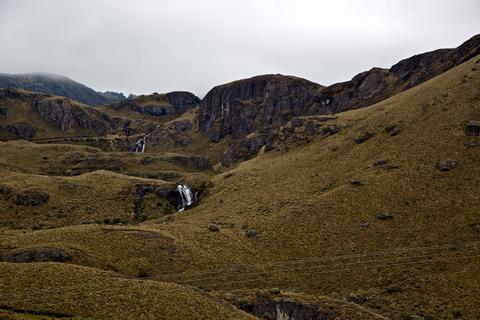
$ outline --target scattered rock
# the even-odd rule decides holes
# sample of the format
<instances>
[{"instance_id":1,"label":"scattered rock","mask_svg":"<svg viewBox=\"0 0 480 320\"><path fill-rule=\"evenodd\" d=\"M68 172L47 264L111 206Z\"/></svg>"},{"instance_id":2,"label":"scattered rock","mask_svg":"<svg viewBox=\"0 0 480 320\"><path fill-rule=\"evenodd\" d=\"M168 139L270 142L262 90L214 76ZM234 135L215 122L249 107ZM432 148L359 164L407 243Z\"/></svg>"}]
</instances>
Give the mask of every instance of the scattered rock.
<instances>
[{"instance_id":1,"label":"scattered rock","mask_svg":"<svg viewBox=\"0 0 480 320\"><path fill-rule=\"evenodd\" d=\"M377 219L382 220L386 220L393 219L393 215L387 212L381 212L377 214Z\"/></svg>"},{"instance_id":2,"label":"scattered rock","mask_svg":"<svg viewBox=\"0 0 480 320\"><path fill-rule=\"evenodd\" d=\"M451 160L447 159L448 160L443 160L438 162L437 165L437 169L441 171L449 171L457 167L457 163L455 160Z\"/></svg>"},{"instance_id":3,"label":"scattered rock","mask_svg":"<svg viewBox=\"0 0 480 320\"><path fill-rule=\"evenodd\" d=\"M254 229L247 229L245 232L245 233L248 238L252 238L257 236L258 232Z\"/></svg>"},{"instance_id":4,"label":"scattered rock","mask_svg":"<svg viewBox=\"0 0 480 320\"><path fill-rule=\"evenodd\" d=\"M215 224L210 224L208 228L211 232L219 232L220 230L219 226Z\"/></svg>"},{"instance_id":5,"label":"scattered rock","mask_svg":"<svg viewBox=\"0 0 480 320\"><path fill-rule=\"evenodd\" d=\"M479 143L478 142L473 140L468 140L470 141L465 142L465 144L464 144L466 148L473 148L479 146Z\"/></svg>"},{"instance_id":6,"label":"scattered rock","mask_svg":"<svg viewBox=\"0 0 480 320\"><path fill-rule=\"evenodd\" d=\"M389 294L399 292L403 291L402 290L399 286L390 286L386 288L384 292Z\"/></svg>"},{"instance_id":7,"label":"scattered rock","mask_svg":"<svg viewBox=\"0 0 480 320\"><path fill-rule=\"evenodd\" d=\"M275 287L274 288L270 288L269 291L269 293L274 295L278 295L282 292L281 291L279 288Z\"/></svg>"},{"instance_id":8,"label":"scattered rock","mask_svg":"<svg viewBox=\"0 0 480 320\"><path fill-rule=\"evenodd\" d=\"M366 132L365 132L356 137L355 136L355 141L358 145L359 144L363 143L368 140L374 136L374 133L368 131Z\"/></svg>"},{"instance_id":9,"label":"scattered rock","mask_svg":"<svg viewBox=\"0 0 480 320\"><path fill-rule=\"evenodd\" d=\"M368 228L369 227L369 223L367 222L365 222L361 224L361 227L364 228Z\"/></svg>"},{"instance_id":10,"label":"scattered rock","mask_svg":"<svg viewBox=\"0 0 480 320\"><path fill-rule=\"evenodd\" d=\"M462 315L462 310L457 308L455 308L452 310L452 314L455 319L457 319L461 317Z\"/></svg>"},{"instance_id":11,"label":"scattered rock","mask_svg":"<svg viewBox=\"0 0 480 320\"><path fill-rule=\"evenodd\" d=\"M41 205L48 202L49 200L49 195L47 192L39 190L33 189L28 189L20 193L15 196L15 204L25 206L34 206Z\"/></svg>"},{"instance_id":12,"label":"scattered rock","mask_svg":"<svg viewBox=\"0 0 480 320\"><path fill-rule=\"evenodd\" d=\"M362 185L362 181L357 179L352 179L350 182L352 186L358 186Z\"/></svg>"},{"instance_id":13,"label":"scattered rock","mask_svg":"<svg viewBox=\"0 0 480 320\"><path fill-rule=\"evenodd\" d=\"M347 301L355 303L360 305L365 303L370 300L369 296L365 293L350 293L348 297L347 296Z\"/></svg>"},{"instance_id":14,"label":"scattered rock","mask_svg":"<svg viewBox=\"0 0 480 320\"><path fill-rule=\"evenodd\" d=\"M379 166L384 165L389 163L389 160L387 159L378 159L374 161L373 164L375 166Z\"/></svg>"},{"instance_id":15,"label":"scattered rock","mask_svg":"<svg viewBox=\"0 0 480 320\"><path fill-rule=\"evenodd\" d=\"M31 227L32 230L39 230L41 229L41 225L37 223L33 223Z\"/></svg>"},{"instance_id":16,"label":"scattered rock","mask_svg":"<svg viewBox=\"0 0 480 320\"><path fill-rule=\"evenodd\" d=\"M399 125L398 124L394 124L385 128L385 131L391 135L389 136L394 136L398 135L401 131L401 129Z\"/></svg>"},{"instance_id":17,"label":"scattered rock","mask_svg":"<svg viewBox=\"0 0 480 320\"><path fill-rule=\"evenodd\" d=\"M13 193L13 189L11 187L3 185L0 185L0 196L2 196L4 198L9 198Z\"/></svg>"},{"instance_id":18,"label":"scattered rock","mask_svg":"<svg viewBox=\"0 0 480 320\"><path fill-rule=\"evenodd\" d=\"M473 120L468 122L465 128L465 134L468 136L479 136L480 134L480 121L475 121Z\"/></svg>"},{"instance_id":19,"label":"scattered rock","mask_svg":"<svg viewBox=\"0 0 480 320\"><path fill-rule=\"evenodd\" d=\"M22 263L35 262L64 262L69 261L73 258L65 250L57 248L27 248L23 249L19 249L13 250L4 254L0 258L0 260L6 262Z\"/></svg>"}]
</instances>

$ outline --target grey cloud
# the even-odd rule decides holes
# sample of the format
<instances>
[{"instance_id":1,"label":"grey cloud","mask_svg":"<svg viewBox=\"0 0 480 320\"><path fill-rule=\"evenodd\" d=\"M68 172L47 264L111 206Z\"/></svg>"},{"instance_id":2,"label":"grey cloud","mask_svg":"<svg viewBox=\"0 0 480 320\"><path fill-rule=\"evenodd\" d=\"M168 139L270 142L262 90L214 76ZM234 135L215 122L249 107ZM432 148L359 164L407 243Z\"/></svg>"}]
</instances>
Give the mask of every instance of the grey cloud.
<instances>
[{"instance_id":1,"label":"grey cloud","mask_svg":"<svg viewBox=\"0 0 480 320\"><path fill-rule=\"evenodd\" d=\"M37 71L45 71L63 74L99 90L115 90L138 93L163 92L174 90L190 90L201 96L214 85L263 73L294 74L325 85L350 79L357 73L375 66L385 67L414 54L442 47L454 47L480 31L480 2L473 0L454 1L412 0L327 1L311 0L203 0L148 1L78 0L0 0L0 71L13 73Z\"/></svg>"}]
</instances>

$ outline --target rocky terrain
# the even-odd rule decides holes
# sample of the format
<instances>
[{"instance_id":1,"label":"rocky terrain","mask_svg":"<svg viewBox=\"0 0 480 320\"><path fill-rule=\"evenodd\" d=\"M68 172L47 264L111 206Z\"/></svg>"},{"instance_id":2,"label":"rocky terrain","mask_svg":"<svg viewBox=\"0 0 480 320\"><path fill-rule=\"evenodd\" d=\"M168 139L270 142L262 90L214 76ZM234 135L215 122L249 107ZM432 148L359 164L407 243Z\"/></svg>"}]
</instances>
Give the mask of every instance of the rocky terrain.
<instances>
[{"instance_id":1,"label":"rocky terrain","mask_svg":"<svg viewBox=\"0 0 480 320\"><path fill-rule=\"evenodd\" d=\"M480 38L476 36L455 49L443 49L408 58L388 69L374 68L346 82L326 87L294 76L265 75L221 85L211 89L202 101L191 93L181 91L140 96L96 108L61 96L9 88L0 89L0 286L0 318L10 319L310 319L479 319L479 279L480 201L477 187L480 183Z\"/></svg>"}]
</instances>

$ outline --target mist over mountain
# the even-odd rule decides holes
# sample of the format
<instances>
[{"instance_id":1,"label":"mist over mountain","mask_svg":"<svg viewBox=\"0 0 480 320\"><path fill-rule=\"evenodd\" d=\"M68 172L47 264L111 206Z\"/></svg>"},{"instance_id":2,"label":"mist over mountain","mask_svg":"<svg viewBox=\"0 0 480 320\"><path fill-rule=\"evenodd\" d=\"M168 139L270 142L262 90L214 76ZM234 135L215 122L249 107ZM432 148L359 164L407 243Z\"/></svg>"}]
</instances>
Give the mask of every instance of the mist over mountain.
<instances>
[{"instance_id":1,"label":"mist over mountain","mask_svg":"<svg viewBox=\"0 0 480 320\"><path fill-rule=\"evenodd\" d=\"M0 87L11 89L22 89L30 91L45 93L53 95L62 96L70 98L89 105L93 105L108 104L113 102L117 102L126 98L122 93L108 92L98 92L65 76L50 73L40 72L33 72L35 73L17 74L0 74Z\"/></svg>"}]
</instances>

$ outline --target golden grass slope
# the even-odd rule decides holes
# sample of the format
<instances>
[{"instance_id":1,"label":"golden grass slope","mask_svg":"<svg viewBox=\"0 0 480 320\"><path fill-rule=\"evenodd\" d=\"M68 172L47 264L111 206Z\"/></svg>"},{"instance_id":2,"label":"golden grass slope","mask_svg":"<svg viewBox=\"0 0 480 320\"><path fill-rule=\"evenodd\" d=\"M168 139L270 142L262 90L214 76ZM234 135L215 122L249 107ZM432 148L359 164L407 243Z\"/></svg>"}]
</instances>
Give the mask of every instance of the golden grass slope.
<instances>
[{"instance_id":1,"label":"golden grass slope","mask_svg":"<svg viewBox=\"0 0 480 320\"><path fill-rule=\"evenodd\" d=\"M75 263L116 270L121 274L133 275L142 266L147 266L150 279L194 285L207 290L227 291L239 289L252 290L277 287L291 291L351 300L379 314L396 319L450 319L460 316L464 319L480 319L478 300L480 293L480 214L480 147L466 147L480 142L480 137L465 137L464 128L469 120L480 120L480 56L418 86L370 107L340 114L334 122L343 128L338 134L314 141L306 146L285 152L269 152L241 164L228 172L215 176L209 196L193 209L135 227L135 231L126 231L124 227L111 227L113 231L106 231L94 226L74 226L58 229L22 232L2 231L1 240L5 250L49 244L62 247L77 247L83 254ZM449 171L438 171L437 163L446 159L456 160L457 167ZM127 232L143 232L161 234L138 242ZM366 131L373 133L373 137L359 145L354 139ZM156 255L162 245L179 248L173 253ZM392 136L385 129L393 125L400 127L400 134ZM382 211L392 215L393 219L383 220L376 218ZM208 230L211 223L220 227L218 232ZM352 186L351 179L361 180L361 186ZM255 230L257 235L247 236L247 230ZM388 160L383 164L373 164L380 159Z\"/></svg>"},{"instance_id":2,"label":"golden grass slope","mask_svg":"<svg viewBox=\"0 0 480 320\"><path fill-rule=\"evenodd\" d=\"M15 173L7 173L0 176L0 184L6 192L2 192L0 204L0 223L1 227L20 228L48 228L89 223L120 223L135 222L134 211L135 201L134 197L137 185L149 185L163 189L174 188L173 184L159 180L131 177L107 171L96 171L78 176L70 177ZM17 196L26 193L38 193L45 192L49 195L48 202L37 205L21 205L17 203ZM165 213L167 204L158 199L157 203L152 197L152 204L149 217L162 217Z\"/></svg>"},{"instance_id":3,"label":"golden grass slope","mask_svg":"<svg viewBox=\"0 0 480 320\"><path fill-rule=\"evenodd\" d=\"M1 309L14 310L20 313L37 313L58 316L80 316L85 318L102 319L251 319L256 318L232 307L228 304L198 291L178 285L122 277L117 274L85 267L52 263L20 264L12 264L0 263L0 272L2 276L0 280L0 293Z\"/></svg>"}]
</instances>

